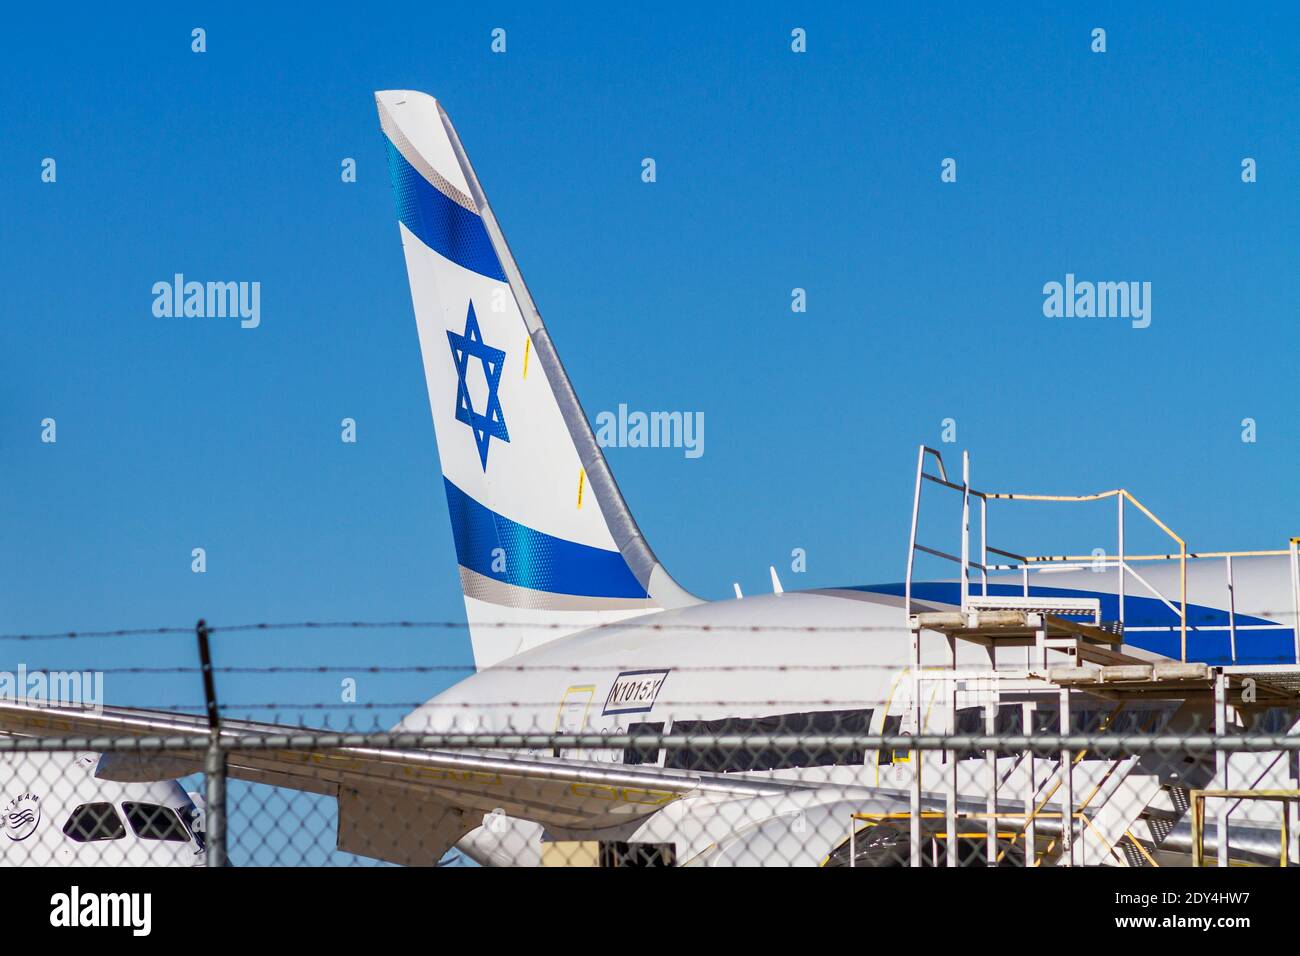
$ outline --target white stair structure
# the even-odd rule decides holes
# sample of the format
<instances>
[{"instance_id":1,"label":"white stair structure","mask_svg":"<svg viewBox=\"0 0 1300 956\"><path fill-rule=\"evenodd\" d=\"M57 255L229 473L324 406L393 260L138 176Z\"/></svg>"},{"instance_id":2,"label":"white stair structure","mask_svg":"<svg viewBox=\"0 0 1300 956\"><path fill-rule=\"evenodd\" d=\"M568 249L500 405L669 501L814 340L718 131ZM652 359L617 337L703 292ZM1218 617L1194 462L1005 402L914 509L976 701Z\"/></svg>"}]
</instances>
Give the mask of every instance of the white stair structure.
<instances>
[{"instance_id":1,"label":"white stair structure","mask_svg":"<svg viewBox=\"0 0 1300 956\"><path fill-rule=\"evenodd\" d=\"M991 736L999 709L1014 704L1024 707L1023 734L1078 735L1082 715L1106 715L1086 727L1088 734L1154 733L1170 726L1212 728L1220 735L1228 732L1226 700L1241 700L1246 685L1261 703L1300 708L1300 661L1276 668L1213 667L1187 659L1187 560L1225 558L1228 592L1232 592L1232 556L1285 552L1224 552L1189 554L1184 541L1124 489L1082 496L995 494L971 488L969 456L963 456L961 481L949 480L939 451L920 447L903 605L912 637L912 688L910 723L918 733L954 732L961 694L971 703L971 671L958 669L958 644L976 644L987 651L987 669L973 679L991 688L979 701ZM912 865L920 865L920 825L923 785L930 800L946 794L947 834L959 834L958 817L982 819L988 831L988 864L997 865L998 834L1015 828L1029 865L1155 866L1163 843L1188 813L1190 792L1213 785L1227 787L1227 757L1148 752L1131 756L1065 749L1050 758L1025 751L1013 758L985 753L988 772L976 775L967 754L933 754L918 761L911 789ZM994 500L1078 502L1114 498L1118 506L1118 547L1114 556L1059 555L1025 556L987 544L987 503ZM1124 645L1125 588L1131 577L1172 612L1181 650L1180 659L1165 659ZM1032 594L1031 571L1099 569L1118 574L1118 620L1105 621L1099 598ZM922 487L928 482L961 494L960 549L954 554L917 541ZM913 595L913 571L918 553L959 565L958 601L948 605ZM1135 507L1178 545L1176 554L1135 556L1124 554L1125 503ZM1180 591L1175 597L1159 594L1129 562L1170 559L1181 564ZM1021 594L989 594L990 574L1018 574ZM1300 539L1291 539L1295 604L1300 618ZM923 660L923 646L936 646L933 635L946 639L947 652L941 662ZM978 560L972 556L971 501L979 508ZM1199 627L1231 631L1235 661L1235 610L1229 598L1228 624ZM956 839L949 837L948 865L957 865ZM990 554L1012 559L1013 564L991 564ZM975 780L987 783L987 792L969 792ZM930 459L938 463L937 475L925 470ZM984 797L985 812L969 809ZM969 767L963 790L959 766ZM1052 727L1037 718L1050 715Z\"/></svg>"}]
</instances>

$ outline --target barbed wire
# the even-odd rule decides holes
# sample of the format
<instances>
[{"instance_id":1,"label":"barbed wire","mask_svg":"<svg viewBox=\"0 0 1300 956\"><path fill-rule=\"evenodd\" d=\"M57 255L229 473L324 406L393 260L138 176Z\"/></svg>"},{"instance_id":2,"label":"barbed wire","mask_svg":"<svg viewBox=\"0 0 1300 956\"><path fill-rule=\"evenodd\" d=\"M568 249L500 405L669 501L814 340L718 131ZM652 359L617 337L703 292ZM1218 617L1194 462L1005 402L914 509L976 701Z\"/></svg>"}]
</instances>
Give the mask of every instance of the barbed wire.
<instances>
[{"instance_id":1,"label":"barbed wire","mask_svg":"<svg viewBox=\"0 0 1300 956\"><path fill-rule=\"evenodd\" d=\"M17 633L0 635L0 640L13 641L34 641L69 640L94 638L141 636L154 636L172 634L184 634L193 636L196 628L192 625L185 627L168 626L145 628L123 628L107 630L81 631L69 631L38 633Z\"/></svg>"},{"instance_id":2,"label":"barbed wire","mask_svg":"<svg viewBox=\"0 0 1300 956\"><path fill-rule=\"evenodd\" d=\"M382 674L473 673L477 670L471 663L440 665L282 665L213 667L212 672L218 674L262 675L297 674ZM665 664L658 669L681 673L811 672L830 673L845 671L894 671L910 665L899 663L752 664L682 665ZM620 663L602 662L598 665L568 664L497 664L490 668L491 673L535 673L539 672L588 673L595 671L623 670L645 667L644 661ZM163 667L134 666L77 668L66 665L48 668L40 668L24 664L29 673L63 671L90 671L105 675L191 675L201 673L202 667L190 665ZM960 664L944 670L985 674L989 667L975 664Z\"/></svg>"},{"instance_id":3,"label":"barbed wire","mask_svg":"<svg viewBox=\"0 0 1300 956\"><path fill-rule=\"evenodd\" d=\"M407 620L377 621L328 621L257 622L226 625L207 625L209 634L297 630L336 630L359 629L390 630L464 630L505 629L575 631L573 623L556 622L482 621L471 622L445 620L433 621ZM643 621L640 617L608 622L606 626L661 631L760 633L820 633L895 632L907 629L905 625L805 625L662 622L655 619L652 611ZM0 641L42 641L147 636L194 635L195 625L44 632L23 632L0 634ZM1223 631L1230 626L1222 617L1227 611L1218 611L1212 615L1189 616L1188 625ZM1294 610L1238 610L1235 617L1293 617ZM1127 621L1127 628L1179 629L1180 621L1162 621ZM1238 630L1284 629L1289 626L1280 620L1262 625L1238 625Z\"/></svg>"},{"instance_id":4,"label":"barbed wire","mask_svg":"<svg viewBox=\"0 0 1300 956\"><path fill-rule=\"evenodd\" d=\"M258 623L231 625L208 625L210 634L267 631L337 629L433 629L456 630L505 629L575 631L575 624L563 622L531 622L509 621L482 622L440 621L307 621L301 622ZM659 631L737 632L790 632L795 633L818 632L843 633L882 631L897 631L899 627L886 625L810 625L696 624L685 622L664 623L654 619L651 612L647 614L648 620L634 618L604 622L607 627L627 627Z\"/></svg>"},{"instance_id":5,"label":"barbed wire","mask_svg":"<svg viewBox=\"0 0 1300 956\"><path fill-rule=\"evenodd\" d=\"M339 702L288 702L218 703L220 711L295 710L333 710L430 709L434 708L457 709L543 709L552 710L558 705L555 699L532 701L505 700L499 701L441 701L434 699L417 701ZM674 700L670 703L675 707L731 707L824 706L850 705L861 706L883 706L886 702L878 698L841 698L795 699L774 698L770 699L720 699ZM206 704L188 704L132 705L129 709L179 712L206 711Z\"/></svg>"},{"instance_id":6,"label":"barbed wire","mask_svg":"<svg viewBox=\"0 0 1300 956\"><path fill-rule=\"evenodd\" d=\"M460 621L305 621L301 622L270 622L230 625L209 625L208 633L244 633L269 631L351 629L428 630L508 629L574 631L576 626L570 623L548 622L533 623L510 621L468 623ZM896 631L898 627L879 625L744 625L667 623L630 619L610 622L610 626L631 627L662 631L741 632L845 632ZM0 641L39 641L179 634L194 636L195 627L125 628L111 630L0 634Z\"/></svg>"}]
</instances>

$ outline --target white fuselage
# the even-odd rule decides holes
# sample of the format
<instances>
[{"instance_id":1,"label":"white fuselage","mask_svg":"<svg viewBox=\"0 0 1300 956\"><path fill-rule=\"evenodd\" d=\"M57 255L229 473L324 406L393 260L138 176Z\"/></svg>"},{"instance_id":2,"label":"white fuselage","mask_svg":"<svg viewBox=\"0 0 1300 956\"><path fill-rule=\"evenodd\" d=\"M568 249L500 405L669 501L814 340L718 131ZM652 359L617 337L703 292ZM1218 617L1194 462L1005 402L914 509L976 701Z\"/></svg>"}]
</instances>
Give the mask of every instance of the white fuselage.
<instances>
[{"instance_id":1,"label":"white fuselage","mask_svg":"<svg viewBox=\"0 0 1300 956\"><path fill-rule=\"evenodd\" d=\"M922 691L921 726L916 726L911 680L912 642L900 597L865 590L828 589L765 595L708 603L649 615L560 638L480 672L434 698L401 721L400 729L435 733L448 731L618 734L632 730L651 733L700 728L695 722L734 718L740 727L757 718L831 711L863 717L858 733L954 732L955 708L939 705L934 690ZM886 754L864 753L855 764L737 768L747 776L785 778L823 786L823 800L836 801L844 788L865 788L896 800L905 798L912 769ZM500 828L473 831L459 846L482 862L533 862L541 827L515 820L507 838ZM1289 600L1284 562L1259 560L1238 571L1237 595L1251 609L1281 609ZM955 667L974 676L990 674L993 664L985 648L959 640L954 651L942 636L922 631L922 656L927 666ZM1039 579L1050 587L1105 593L1111 577L1076 571ZM1194 574L1188 603L1221 608L1220 578ZM660 752L642 757L662 767L709 769L707 754ZM623 763L630 756L617 749L564 750L559 757ZM1176 708L1165 701L1141 705L1137 728L1171 717ZM998 703L973 684L957 697L957 709ZM607 838L624 840L646 838L657 830L654 819ZM982 781L972 779L970 796L982 799ZM655 815L662 818L683 812L677 805ZM1149 571L1152 583L1170 585ZM1125 647L1127 653L1145 655L1138 647Z\"/></svg>"},{"instance_id":2,"label":"white fuselage","mask_svg":"<svg viewBox=\"0 0 1300 956\"><path fill-rule=\"evenodd\" d=\"M87 752L9 753L0 756L0 774L5 780L3 834L0 838L0 865L13 866L191 866L203 864L204 854L201 838L194 835L202 830L193 800L174 779L148 783L119 783L94 776L101 754Z\"/></svg>"}]
</instances>

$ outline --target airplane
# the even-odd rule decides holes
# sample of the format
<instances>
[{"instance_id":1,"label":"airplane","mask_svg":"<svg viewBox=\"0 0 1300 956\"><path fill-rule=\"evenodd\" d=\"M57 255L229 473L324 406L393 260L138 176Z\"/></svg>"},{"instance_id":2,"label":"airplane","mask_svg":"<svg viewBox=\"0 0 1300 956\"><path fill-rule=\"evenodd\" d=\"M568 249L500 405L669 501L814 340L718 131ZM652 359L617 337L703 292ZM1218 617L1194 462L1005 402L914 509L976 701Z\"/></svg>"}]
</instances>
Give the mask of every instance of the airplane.
<instances>
[{"instance_id":1,"label":"airplane","mask_svg":"<svg viewBox=\"0 0 1300 956\"><path fill-rule=\"evenodd\" d=\"M1062 700L1048 667L1099 659L1152 674L1183 659L1171 652L1192 620L1192 661L1219 661L1229 629L1246 664L1294 666L1293 571L1285 555L1240 556L1235 563L1231 611L1222 578L1198 565L1181 588L1181 566L1147 568L1140 589L1121 597L1119 578L1068 565L1043 586L1014 578L940 580L785 591L773 571L774 593L707 602L683 588L658 559L625 502L458 134L441 104L424 92L376 92L476 672L404 717L394 731L619 735L899 734L1057 729L1065 705L1070 727L1115 729L1104 689ZM1052 779L1052 761L1009 754L965 755L827 747L739 750L705 743L656 747L488 750L375 747L230 751L230 777L338 798L338 849L394 863L433 866L455 848L482 865L539 865L561 854L587 854L611 865L879 865L906 857L908 814L920 792L923 837L936 847L942 832L936 814L985 810L994 775L1008 798L993 808L1008 817ZM1215 779L1212 756L1170 762L1149 754L1126 761L1079 760L1079 789L1128 786L1137 805L1116 839L1088 844L1096 861L1134 866L1134 855L1186 862L1191 838L1177 796ZM0 731L17 735L169 735L206 732L201 719L113 706L97 712L0 701ZM997 656L978 642L912 626L908 613L961 615L976 607L1022 621L1069 620L1053 648L1030 637ZM98 760L85 803L104 785L174 788L155 802L192 816L174 780L203 768L199 755L141 756ZM1123 704L1125 728L1183 730L1213 724L1204 671L1194 700L1146 694ZM1266 754L1233 756L1241 775L1294 787L1291 763ZM1262 816L1232 828L1234 852L1266 852L1275 836ZM300 731L262 722L228 721L220 730L229 739ZM994 834L1000 859L1025 861L1026 845ZM948 668L928 683L916 675L920 657ZM962 857L995 863L980 849L984 823ZM1280 695L1281 728L1294 725L1294 700ZM1127 630L1106 629L1127 610ZM955 794L936 784L956 774ZM1046 814L1039 833L1055 832Z\"/></svg>"},{"instance_id":2,"label":"airplane","mask_svg":"<svg viewBox=\"0 0 1300 956\"><path fill-rule=\"evenodd\" d=\"M111 756L81 750L27 753L9 752L0 754L0 778L5 782L4 802L0 809L0 865L137 866L201 866L206 864L201 795L188 793L173 779L123 783L96 776L97 770L111 762Z\"/></svg>"}]
</instances>

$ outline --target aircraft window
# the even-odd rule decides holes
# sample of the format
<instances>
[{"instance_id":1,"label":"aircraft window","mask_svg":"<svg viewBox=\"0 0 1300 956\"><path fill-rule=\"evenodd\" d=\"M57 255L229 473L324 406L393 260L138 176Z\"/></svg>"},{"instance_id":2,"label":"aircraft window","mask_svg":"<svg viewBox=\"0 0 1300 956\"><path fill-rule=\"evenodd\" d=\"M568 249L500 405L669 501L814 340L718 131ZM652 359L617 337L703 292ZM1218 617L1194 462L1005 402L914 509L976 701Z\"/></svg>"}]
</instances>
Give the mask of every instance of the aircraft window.
<instances>
[{"instance_id":1,"label":"aircraft window","mask_svg":"<svg viewBox=\"0 0 1300 956\"><path fill-rule=\"evenodd\" d=\"M882 750L878 754L878 764L882 766L910 761L910 750L896 750L892 751ZM881 734L885 736L894 736L900 734L902 723L902 715L887 715L884 719Z\"/></svg>"},{"instance_id":2,"label":"aircraft window","mask_svg":"<svg viewBox=\"0 0 1300 956\"><path fill-rule=\"evenodd\" d=\"M1044 706L1040 704L1034 711L1033 716L1034 735L1055 735L1059 733L1059 717L1058 710L1053 706Z\"/></svg>"},{"instance_id":3,"label":"aircraft window","mask_svg":"<svg viewBox=\"0 0 1300 956\"><path fill-rule=\"evenodd\" d=\"M112 804L106 802L85 804L77 807L72 813L63 828L64 834L74 841L83 843L115 840L124 837L126 832L121 820Z\"/></svg>"},{"instance_id":4,"label":"aircraft window","mask_svg":"<svg viewBox=\"0 0 1300 956\"><path fill-rule=\"evenodd\" d=\"M167 807L153 804L125 802L121 805L133 830L140 839L176 842L189 842L189 834L174 811Z\"/></svg>"},{"instance_id":5,"label":"aircraft window","mask_svg":"<svg viewBox=\"0 0 1300 956\"><path fill-rule=\"evenodd\" d=\"M206 845L203 833L203 813L197 806L191 805L179 811L183 821L200 850L204 850Z\"/></svg>"},{"instance_id":6,"label":"aircraft window","mask_svg":"<svg viewBox=\"0 0 1300 956\"><path fill-rule=\"evenodd\" d=\"M995 733L1007 736L1020 736L1024 735L1023 709L1021 703L999 705L995 728ZM997 757L1017 757L1019 752L1010 750L999 750Z\"/></svg>"},{"instance_id":7,"label":"aircraft window","mask_svg":"<svg viewBox=\"0 0 1300 956\"><path fill-rule=\"evenodd\" d=\"M1072 712L1072 731L1077 734L1097 735L1108 734L1131 734L1139 732L1139 721L1144 715L1135 711L1121 711L1112 717L1110 711L1083 710ZM1115 755L1093 749L1084 751L1083 760L1088 761L1116 760Z\"/></svg>"},{"instance_id":8,"label":"aircraft window","mask_svg":"<svg viewBox=\"0 0 1300 956\"><path fill-rule=\"evenodd\" d=\"M658 747L634 748L629 747L624 750L623 763L627 765L654 765L658 763L660 751ZM665 726L663 722L650 723L640 722L630 724L627 730L628 735L633 736L642 734L649 735L662 734Z\"/></svg>"},{"instance_id":9,"label":"aircraft window","mask_svg":"<svg viewBox=\"0 0 1300 956\"><path fill-rule=\"evenodd\" d=\"M994 734L1001 736L1020 736L1023 732L1023 718L1021 705L1014 703L999 705L995 722ZM961 735L985 735L984 709L980 706L958 709L955 733ZM960 753L958 759L962 760L984 757L985 751L969 750ZM1007 750L998 750L997 757L1016 757L1018 752Z\"/></svg>"},{"instance_id":10,"label":"aircraft window","mask_svg":"<svg viewBox=\"0 0 1300 956\"><path fill-rule=\"evenodd\" d=\"M773 749L759 750L713 747L706 745L701 747L669 748L665 762L666 768L713 772L744 772L820 766L863 765L866 753L861 749L809 749L798 746L782 750ZM867 734L869 730L872 710L818 711L753 718L724 718L716 720L674 721L673 734L730 736L739 734L806 735Z\"/></svg>"},{"instance_id":11,"label":"aircraft window","mask_svg":"<svg viewBox=\"0 0 1300 956\"><path fill-rule=\"evenodd\" d=\"M1071 727L1072 733L1090 735L1100 733L1107 714L1100 711L1088 710L1071 711Z\"/></svg>"},{"instance_id":12,"label":"aircraft window","mask_svg":"<svg viewBox=\"0 0 1300 956\"><path fill-rule=\"evenodd\" d=\"M1071 710L1071 733L1082 735L1126 735L1157 732L1165 726L1166 717L1148 710L1123 710L1117 713L1109 710ZM1059 709L1040 706L1034 713L1035 734L1055 735L1059 733ZM1083 760L1088 761L1114 760L1116 756L1093 749L1084 751Z\"/></svg>"},{"instance_id":13,"label":"aircraft window","mask_svg":"<svg viewBox=\"0 0 1300 956\"><path fill-rule=\"evenodd\" d=\"M1286 708L1278 707L1270 707L1261 713L1251 715L1247 720L1247 726L1254 732L1264 734L1286 734L1295 721L1295 714Z\"/></svg>"},{"instance_id":14,"label":"aircraft window","mask_svg":"<svg viewBox=\"0 0 1300 956\"><path fill-rule=\"evenodd\" d=\"M984 733L984 709L980 706L957 709L954 733L961 735L975 735ZM978 750L963 750L958 752L957 758L961 760L983 757L983 752Z\"/></svg>"},{"instance_id":15,"label":"aircraft window","mask_svg":"<svg viewBox=\"0 0 1300 956\"><path fill-rule=\"evenodd\" d=\"M1150 719L1150 714L1138 711L1126 710L1120 712L1113 717L1106 727L1105 732L1109 734L1133 734L1141 732L1143 723Z\"/></svg>"}]
</instances>

